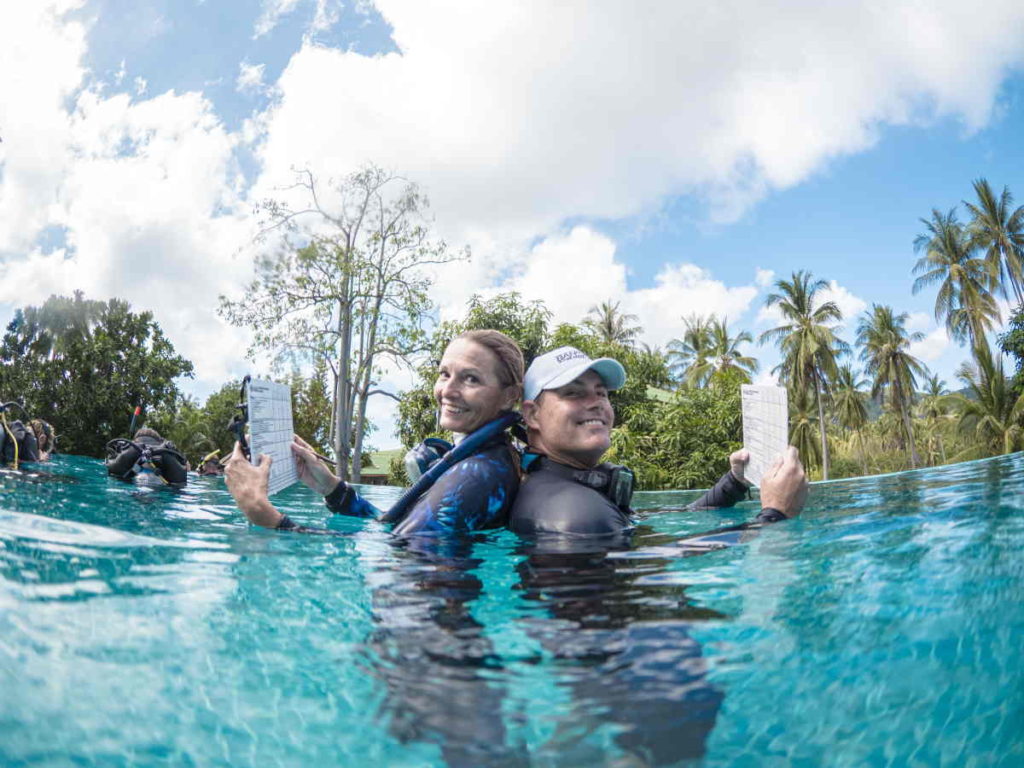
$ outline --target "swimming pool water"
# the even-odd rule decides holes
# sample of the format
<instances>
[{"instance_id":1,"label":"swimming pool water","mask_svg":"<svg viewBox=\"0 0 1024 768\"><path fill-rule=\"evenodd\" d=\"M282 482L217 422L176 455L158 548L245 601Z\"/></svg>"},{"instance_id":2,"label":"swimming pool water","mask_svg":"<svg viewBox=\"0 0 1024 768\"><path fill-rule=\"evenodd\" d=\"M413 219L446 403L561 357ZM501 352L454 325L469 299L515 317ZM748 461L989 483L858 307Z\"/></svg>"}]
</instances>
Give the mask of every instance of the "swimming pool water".
<instances>
[{"instance_id":1,"label":"swimming pool water","mask_svg":"<svg viewBox=\"0 0 1024 768\"><path fill-rule=\"evenodd\" d=\"M1024 454L886 477L815 485L802 518L766 528L737 546L692 556L678 542L689 535L752 517L752 504L724 512L649 514L626 551L578 545L536 550L504 530L463 540L395 540L377 523L337 517L328 523L340 537L280 533L248 527L218 479L191 476L186 490L138 488L107 478L99 461L67 456L19 473L0 469L0 766L622 765L797 766L1024 766ZM320 500L298 485L274 499L298 522L315 525L328 518ZM637 507L679 507L694 494L640 493ZM367 495L386 506L397 490L366 488Z\"/></svg>"}]
</instances>

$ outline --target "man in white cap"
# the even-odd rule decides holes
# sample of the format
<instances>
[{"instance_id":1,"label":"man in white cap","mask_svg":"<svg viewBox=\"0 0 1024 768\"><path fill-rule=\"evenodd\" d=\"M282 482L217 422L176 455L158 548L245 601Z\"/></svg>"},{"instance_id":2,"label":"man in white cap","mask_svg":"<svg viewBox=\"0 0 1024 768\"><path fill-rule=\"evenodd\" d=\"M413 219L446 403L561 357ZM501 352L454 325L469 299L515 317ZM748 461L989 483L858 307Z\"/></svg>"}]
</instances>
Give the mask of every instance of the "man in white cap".
<instances>
[{"instance_id":1,"label":"man in white cap","mask_svg":"<svg viewBox=\"0 0 1024 768\"><path fill-rule=\"evenodd\" d=\"M626 373L619 361L609 358L593 359L574 347L561 347L537 357L526 371L522 412L528 433L528 449L523 463L529 475L523 481L511 513L509 528L521 533L553 532L583 534L618 533L633 525L629 505L632 492L632 473L626 468L600 462L609 447L614 415L608 393L625 385ZM807 495L807 481L795 447L790 446L787 453L765 477L760 487L762 508L756 522L776 522L799 514ZM730 471L691 508L715 508L732 506L746 496L748 486L742 474L750 455L742 449L730 455Z\"/></svg>"}]
</instances>

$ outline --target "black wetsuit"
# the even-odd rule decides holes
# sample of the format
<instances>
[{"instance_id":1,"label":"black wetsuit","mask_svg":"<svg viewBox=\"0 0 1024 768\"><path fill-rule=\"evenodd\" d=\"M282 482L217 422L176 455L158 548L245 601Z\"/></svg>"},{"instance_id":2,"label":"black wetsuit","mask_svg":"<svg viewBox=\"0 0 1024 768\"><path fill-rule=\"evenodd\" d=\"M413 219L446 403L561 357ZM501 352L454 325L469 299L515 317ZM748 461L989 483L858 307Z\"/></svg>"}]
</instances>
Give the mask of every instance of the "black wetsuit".
<instances>
[{"instance_id":1,"label":"black wetsuit","mask_svg":"<svg viewBox=\"0 0 1024 768\"><path fill-rule=\"evenodd\" d=\"M39 452L36 438L32 430L26 427L19 419L9 423L6 428L0 425L0 465L13 462L15 455L15 441L17 445L17 455L18 461L34 462L39 461Z\"/></svg>"},{"instance_id":2,"label":"black wetsuit","mask_svg":"<svg viewBox=\"0 0 1024 768\"><path fill-rule=\"evenodd\" d=\"M522 484L511 513L509 527L520 534L554 533L600 535L617 534L633 526L632 510L618 506L604 494L576 480L579 470L541 456L530 467L530 472ZM729 471L699 499L688 506L688 509L709 509L731 507L746 497L748 488ZM773 522L786 518L775 509L763 509L757 518L757 522ZM611 466L603 464L599 469Z\"/></svg>"},{"instance_id":3,"label":"black wetsuit","mask_svg":"<svg viewBox=\"0 0 1024 768\"><path fill-rule=\"evenodd\" d=\"M394 532L400 534L414 533L471 531L497 528L505 525L519 486L517 461L504 434L481 447L480 451L454 464L419 498L396 525ZM324 498L328 506L334 513L378 519L383 515L382 511L363 498L348 484L340 481L333 492ZM285 516L277 528L310 533L332 533L327 529L299 526Z\"/></svg>"}]
</instances>

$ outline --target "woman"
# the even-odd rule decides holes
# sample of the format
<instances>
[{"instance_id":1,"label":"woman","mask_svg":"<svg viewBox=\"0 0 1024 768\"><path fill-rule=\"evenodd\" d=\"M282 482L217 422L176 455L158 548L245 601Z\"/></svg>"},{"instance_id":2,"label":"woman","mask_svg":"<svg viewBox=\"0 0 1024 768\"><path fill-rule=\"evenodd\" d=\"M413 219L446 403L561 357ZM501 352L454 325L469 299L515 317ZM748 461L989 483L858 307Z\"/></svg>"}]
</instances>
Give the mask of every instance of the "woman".
<instances>
[{"instance_id":1,"label":"woman","mask_svg":"<svg viewBox=\"0 0 1024 768\"><path fill-rule=\"evenodd\" d=\"M496 330L479 330L462 333L447 346L440 363L433 393L440 412L440 426L454 433L456 443L511 410L521 395L524 367L523 355L514 341ZM397 523L394 531L400 534L428 532L479 530L504 526L518 487L518 458L504 432L480 446L476 453L454 464L420 496ZM315 532L319 530L300 527L273 507L267 496L270 457L261 457L258 467L247 463L237 445L224 473L227 487L250 522L269 528ZM329 508L336 513L380 519L383 513L360 496L319 461L309 445L297 437L292 445L300 481L324 497Z\"/></svg>"}]
</instances>

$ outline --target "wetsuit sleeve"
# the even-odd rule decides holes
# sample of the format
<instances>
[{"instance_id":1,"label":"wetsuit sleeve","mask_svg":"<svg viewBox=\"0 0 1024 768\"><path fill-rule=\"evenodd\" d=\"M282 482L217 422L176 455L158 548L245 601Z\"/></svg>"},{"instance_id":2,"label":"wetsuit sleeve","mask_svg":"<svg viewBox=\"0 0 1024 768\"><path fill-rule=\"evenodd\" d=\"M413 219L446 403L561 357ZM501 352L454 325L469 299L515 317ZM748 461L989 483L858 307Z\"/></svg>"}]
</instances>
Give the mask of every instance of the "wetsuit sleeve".
<instances>
[{"instance_id":1,"label":"wetsuit sleeve","mask_svg":"<svg viewBox=\"0 0 1024 768\"><path fill-rule=\"evenodd\" d=\"M445 472L429 490L418 499L404 519L396 526L395 533L470 531L500 527L505 525L511 505L518 489L519 479L507 446L501 445L461 461Z\"/></svg>"},{"instance_id":2,"label":"wetsuit sleeve","mask_svg":"<svg viewBox=\"0 0 1024 768\"><path fill-rule=\"evenodd\" d=\"M333 513L351 516L376 519L382 515L381 510L360 496L352 486L340 480L334 490L324 497L326 505Z\"/></svg>"},{"instance_id":3,"label":"wetsuit sleeve","mask_svg":"<svg viewBox=\"0 0 1024 768\"><path fill-rule=\"evenodd\" d=\"M742 481L738 480L732 472L728 471L715 485L696 501L688 505L687 509L694 510L702 510L732 507L737 503L747 498L748 488Z\"/></svg>"}]
</instances>

